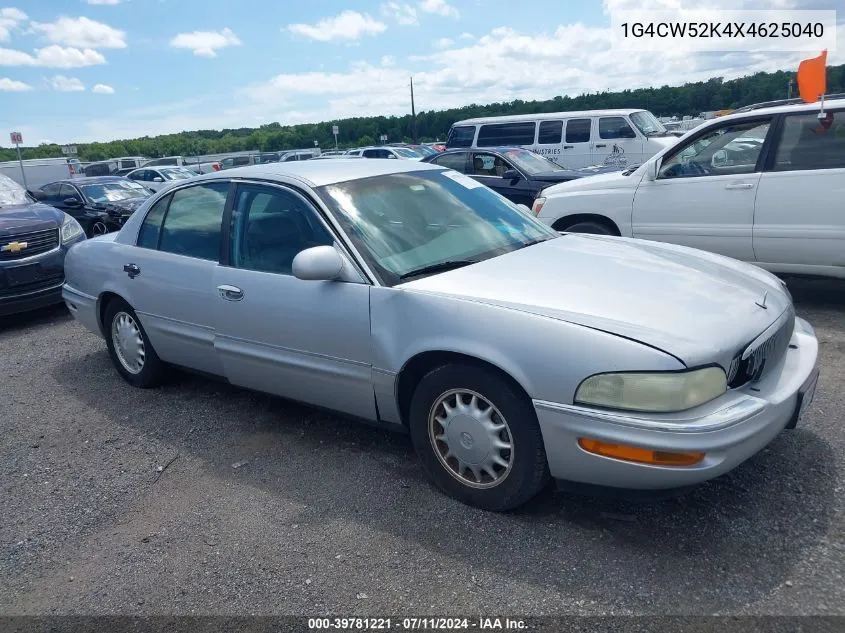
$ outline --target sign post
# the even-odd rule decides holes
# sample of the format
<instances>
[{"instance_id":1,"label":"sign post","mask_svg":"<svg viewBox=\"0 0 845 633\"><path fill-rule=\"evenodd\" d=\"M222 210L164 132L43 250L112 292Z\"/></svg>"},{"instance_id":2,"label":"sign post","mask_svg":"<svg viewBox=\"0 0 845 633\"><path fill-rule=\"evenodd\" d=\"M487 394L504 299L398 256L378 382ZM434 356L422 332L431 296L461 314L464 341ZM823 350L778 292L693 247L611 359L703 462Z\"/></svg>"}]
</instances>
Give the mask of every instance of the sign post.
<instances>
[{"instance_id":1,"label":"sign post","mask_svg":"<svg viewBox=\"0 0 845 633\"><path fill-rule=\"evenodd\" d=\"M380 136L380 140L382 143L383 145L388 139L388 135L386 134L381 134Z\"/></svg>"},{"instance_id":2,"label":"sign post","mask_svg":"<svg viewBox=\"0 0 845 633\"><path fill-rule=\"evenodd\" d=\"M338 147L338 142L339 126L337 125L333 125L332 128L332 132L334 136L335 140L335 148L337 151Z\"/></svg>"},{"instance_id":3,"label":"sign post","mask_svg":"<svg viewBox=\"0 0 845 633\"><path fill-rule=\"evenodd\" d=\"M16 146L17 153L21 172L24 188L28 189L25 172L22 160L20 149L20 145L23 141L22 138L22 134L19 132L11 132L10 135L11 142Z\"/></svg>"}]
</instances>

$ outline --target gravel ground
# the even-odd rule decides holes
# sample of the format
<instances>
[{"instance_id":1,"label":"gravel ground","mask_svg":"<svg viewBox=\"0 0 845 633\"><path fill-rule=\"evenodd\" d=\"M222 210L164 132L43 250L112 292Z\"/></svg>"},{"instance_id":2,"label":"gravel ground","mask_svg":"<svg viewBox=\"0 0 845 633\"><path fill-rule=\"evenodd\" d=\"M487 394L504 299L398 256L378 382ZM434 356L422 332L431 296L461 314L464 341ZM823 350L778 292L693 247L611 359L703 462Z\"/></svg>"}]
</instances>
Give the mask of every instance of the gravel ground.
<instances>
[{"instance_id":1,"label":"gravel ground","mask_svg":"<svg viewBox=\"0 0 845 633\"><path fill-rule=\"evenodd\" d=\"M112 368L103 342L74 322L62 308L0 321L0 614L296 614L300 615L471 614L845 614L845 562L843 393L845 389L845 283L802 281L790 284L801 314L812 322L821 341L821 381L812 410L795 431L783 433L769 448L730 474L680 498L646 503L591 498L549 489L527 507L512 514L484 513L453 502L429 486L405 436L355 424L326 413L201 378L182 375L163 388L145 392L126 385Z\"/></svg>"}]
</instances>

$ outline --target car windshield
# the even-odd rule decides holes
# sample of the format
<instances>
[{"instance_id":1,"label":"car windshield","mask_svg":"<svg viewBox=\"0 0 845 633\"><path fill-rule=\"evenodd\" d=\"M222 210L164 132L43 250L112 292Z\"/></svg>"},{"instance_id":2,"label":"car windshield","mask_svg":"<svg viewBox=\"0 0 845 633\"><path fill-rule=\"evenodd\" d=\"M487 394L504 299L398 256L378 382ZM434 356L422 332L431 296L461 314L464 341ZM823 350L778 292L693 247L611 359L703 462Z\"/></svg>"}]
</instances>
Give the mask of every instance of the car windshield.
<instances>
[{"instance_id":1,"label":"car windshield","mask_svg":"<svg viewBox=\"0 0 845 633\"><path fill-rule=\"evenodd\" d=\"M530 174L553 171L562 170L563 168L557 164L539 155L529 151L523 150L509 150L504 153L506 159L519 169Z\"/></svg>"},{"instance_id":2,"label":"car windshield","mask_svg":"<svg viewBox=\"0 0 845 633\"><path fill-rule=\"evenodd\" d=\"M421 158L423 155L413 149L401 147L397 147L393 148L394 152L395 152L401 156L408 158Z\"/></svg>"},{"instance_id":3,"label":"car windshield","mask_svg":"<svg viewBox=\"0 0 845 633\"><path fill-rule=\"evenodd\" d=\"M666 129L654 115L648 111L639 111L631 114L630 119L643 135L648 136L662 135L667 133Z\"/></svg>"},{"instance_id":4,"label":"car windshield","mask_svg":"<svg viewBox=\"0 0 845 633\"><path fill-rule=\"evenodd\" d=\"M24 188L7 176L0 174L0 207L20 205L27 204L31 202Z\"/></svg>"},{"instance_id":5,"label":"car windshield","mask_svg":"<svg viewBox=\"0 0 845 633\"><path fill-rule=\"evenodd\" d=\"M166 180L176 180L187 179L197 175L196 172L183 168L176 167L174 168L164 168L158 170Z\"/></svg>"},{"instance_id":6,"label":"car windshield","mask_svg":"<svg viewBox=\"0 0 845 633\"><path fill-rule=\"evenodd\" d=\"M435 155L439 153L431 147L423 145L413 149L421 154L425 156Z\"/></svg>"},{"instance_id":7,"label":"car windshield","mask_svg":"<svg viewBox=\"0 0 845 633\"><path fill-rule=\"evenodd\" d=\"M105 203L148 196L149 194L143 186L131 181L119 181L93 184L81 186L82 193L89 200L96 203Z\"/></svg>"},{"instance_id":8,"label":"car windshield","mask_svg":"<svg viewBox=\"0 0 845 633\"><path fill-rule=\"evenodd\" d=\"M527 212L471 178L452 170L427 170L385 175L328 185L318 189L322 198L335 213L343 227L371 268L385 284L394 285L417 270L449 263L470 263L498 256L538 242L559 237L558 233L540 222Z\"/></svg>"}]
</instances>

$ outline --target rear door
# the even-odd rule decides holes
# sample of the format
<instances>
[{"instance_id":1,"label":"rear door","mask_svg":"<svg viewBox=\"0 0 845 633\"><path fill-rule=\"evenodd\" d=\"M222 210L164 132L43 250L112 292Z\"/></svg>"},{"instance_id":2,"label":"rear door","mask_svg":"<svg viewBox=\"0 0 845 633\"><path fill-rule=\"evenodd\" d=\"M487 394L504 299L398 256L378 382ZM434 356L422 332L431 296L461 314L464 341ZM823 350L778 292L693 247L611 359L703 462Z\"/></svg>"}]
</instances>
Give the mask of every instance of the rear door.
<instances>
[{"instance_id":1,"label":"rear door","mask_svg":"<svg viewBox=\"0 0 845 633\"><path fill-rule=\"evenodd\" d=\"M593 122L591 118L581 118L569 119L565 121L564 136L564 141L558 163L565 168L573 169L593 165L591 154L592 150L591 145Z\"/></svg>"},{"instance_id":2,"label":"rear door","mask_svg":"<svg viewBox=\"0 0 845 633\"><path fill-rule=\"evenodd\" d=\"M552 161L559 164L562 158L563 124L563 120L548 120L539 122L537 140L534 151Z\"/></svg>"},{"instance_id":3,"label":"rear door","mask_svg":"<svg viewBox=\"0 0 845 633\"><path fill-rule=\"evenodd\" d=\"M845 108L827 111L827 118L819 120L817 111L785 115L777 134L777 141L759 184L754 213L753 246L756 261L795 267L797 273L805 266L845 267Z\"/></svg>"},{"instance_id":4,"label":"rear door","mask_svg":"<svg viewBox=\"0 0 845 633\"><path fill-rule=\"evenodd\" d=\"M606 164L622 167L641 163L643 159L643 149L644 139L640 138L625 116L603 116L597 118L592 155L592 163L597 164Z\"/></svg>"},{"instance_id":5,"label":"rear door","mask_svg":"<svg viewBox=\"0 0 845 633\"><path fill-rule=\"evenodd\" d=\"M224 180L179 188L159 201L149 210L140 229L136 246L123 247L124 257L118 262L128 277L125 287L128 301L135 310L159 356L166 362L222 376L223 371L214 349L214 313L218 297L214 284L214 273L220 257L222 224L229 186Z\"/></svg>"},{"instance_id":6,"label":"rear door","mask_svg":"<svg viewBox=\"0 0 845 633\"><path fill-rule=\"evenodd\" d=\"M462 173L468 173L468 161L470 156L470 152L450 152L434 157L429 161L433 164Z\"/></svg>"}]
</instances>

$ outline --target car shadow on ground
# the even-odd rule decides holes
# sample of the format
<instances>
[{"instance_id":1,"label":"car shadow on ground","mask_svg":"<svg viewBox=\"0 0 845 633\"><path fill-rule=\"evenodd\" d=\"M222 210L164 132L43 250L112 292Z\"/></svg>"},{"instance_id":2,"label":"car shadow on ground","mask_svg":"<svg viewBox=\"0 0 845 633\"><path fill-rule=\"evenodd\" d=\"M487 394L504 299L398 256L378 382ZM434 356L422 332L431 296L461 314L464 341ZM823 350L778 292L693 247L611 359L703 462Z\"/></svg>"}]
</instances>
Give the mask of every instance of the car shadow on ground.
<instances>
[{"instance_id":1,"label":"car shadow on ground","mask_svg":"<svg viewBox=\"0 0 845 633\"><path fill-rule=\"evenodd\" d=\"M37 310L3 316L0 316L0 340L4 336L22 332L28 329L44 328L48 328L58 323L71 320L72 317L63 303Z\"/></svg>"},{"instance_id":2,"label":"car shadow on ground","mask_svg":"<svg viewBox=\"0 0 845 633\"><path fill-rule=\"evenodd\" d=\"M506 514L488 513L464 506L440 494L428 482L406 436L358 424L315 409L179 372L163 388L143 391L128 387L115 373L105 351L86 356L83 362L66 362L55 367L54 378L84 404L135 435L148 434L173 445L175 451L200 457L222 484L248 485L307 506L299 523L316 525L338 520L361 523L462 561L465 566L523 580L590 600L592 586L618 586L621 604L647 603L656 611L720 612L752 603L789 579L795 565L825 535L835 508L836 470L832 447L806 426L782 434L769 447L728 475L699 487L681 497L649 502L561 493L551 486L525 508ZM230 463L247 457L251 466L235 474Z\"/></svg>"}]
</instances>

